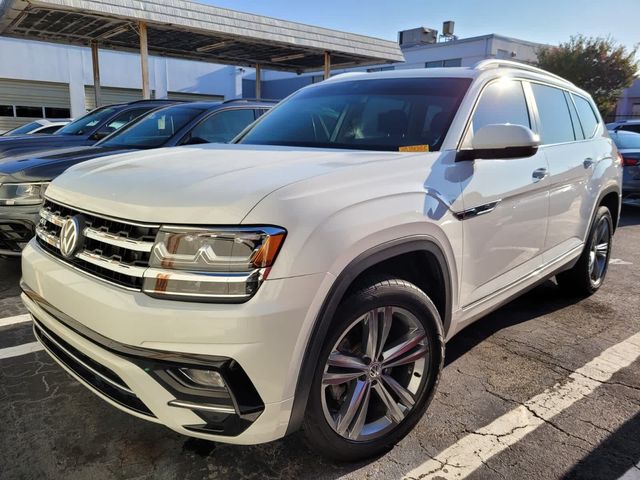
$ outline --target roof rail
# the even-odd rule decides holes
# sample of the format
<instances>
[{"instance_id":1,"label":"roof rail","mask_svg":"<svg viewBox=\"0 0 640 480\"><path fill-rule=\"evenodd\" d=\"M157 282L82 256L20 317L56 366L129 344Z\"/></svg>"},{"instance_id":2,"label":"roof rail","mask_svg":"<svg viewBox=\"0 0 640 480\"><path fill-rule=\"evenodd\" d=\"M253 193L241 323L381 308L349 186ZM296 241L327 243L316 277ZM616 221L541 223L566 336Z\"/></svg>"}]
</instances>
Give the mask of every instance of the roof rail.
<instances>
[{"instance_id":1,"label":"roof rail","mask_svg":"<svg viewBox=\"0 0 640 480\"><path fill-rule=\"evenodd\" d=\"M273 99L267 99L247 98L237 98L233 99L229 99L221 102L225 104L239 102L252 102L273 103L277 103L281 100Z\"/></svg>"},{"instance_id":2,"label":"roof rail","mask_svg":"<svg viewBox=\"0 0 640 480\"><path fill-rule=\"evenodd\" d=\"M140 100L136 100L129 102L125 102L121 104L132 104L149 102L160 103L184 103L188 102L187 100L165 99L138 99Z\"/></svg>"},{"instance_id":3,"label":"roof rail","mask_svg":"<svg viewBox=\"0 0 640 480\"><path fill-rule=\"evenodd\" d=\"M499 68L501 67L518 69L549 76L568 84L575 86L573 83L558 75L549 72L540 68L524 63L506 60L494 59L486 59L480 61L473 66L473 69L480 70L484 70L490 68Z\"/></svg>"}]
</instances>

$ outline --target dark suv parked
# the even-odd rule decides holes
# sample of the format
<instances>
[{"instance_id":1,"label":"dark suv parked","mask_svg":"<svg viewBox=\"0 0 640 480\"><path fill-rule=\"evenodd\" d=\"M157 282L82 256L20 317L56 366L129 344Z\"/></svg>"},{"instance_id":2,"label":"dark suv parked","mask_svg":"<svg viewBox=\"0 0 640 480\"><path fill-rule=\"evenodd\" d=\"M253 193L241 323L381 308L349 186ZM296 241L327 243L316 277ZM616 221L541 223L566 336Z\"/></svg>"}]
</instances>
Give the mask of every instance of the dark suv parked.
<instances>
[{"instance_id":1,"label":"dark suv parked","mask_svg":"<svg viewBox=\"0 0 640 480\"><path fill-rule=\"evenodd\" d=\"M141 117L94 145L61 150L57 153L43 152L47 155L23 156L17 159L0 160L0 256L18 256L23 247L33 235L44 193L49 182L71 166L84 161L115 154L147 149L206 143L227 143L271 107L272 103L237 100L223 102L196 102L165 106Z\"/></svg>"},{"instance_id":2,"label":"dark suv parked","mask_svg":"<svg viewBox=\"0 0 640 480\"><path fill-rule=\"evenodd\" d=\"M178 102L170 100L141 100L128 103L110 105L96 109L84 116L68 124L53 134L47 135L36 135L4 136L0 137L0 159L8 157L58 149L67 147L86 146L92 145L124 126L128 123L151 110Z\"/></svg>"}]
</instances>

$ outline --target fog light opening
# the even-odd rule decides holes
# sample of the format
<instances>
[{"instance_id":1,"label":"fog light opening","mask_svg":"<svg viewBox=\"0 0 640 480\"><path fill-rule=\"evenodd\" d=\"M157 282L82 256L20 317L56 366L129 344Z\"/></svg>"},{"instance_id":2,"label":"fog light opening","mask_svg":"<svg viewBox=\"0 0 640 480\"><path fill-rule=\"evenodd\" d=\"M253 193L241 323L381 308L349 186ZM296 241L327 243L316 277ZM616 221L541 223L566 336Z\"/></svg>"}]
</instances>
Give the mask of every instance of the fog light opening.
<instances>
[{"instance_id":1,"label":"fog light opening","mask_svg":"<svg viewBox=\"0 0 640 480\"><path fill-rule=\"evenodd\" d=\"M187 378L192 383L202 387L213 388L222 388L226 389L226 385L223 378L220 373L214 370L197 369L189 368L180 368L179 372Z\"/></svg>"}]
</instances>

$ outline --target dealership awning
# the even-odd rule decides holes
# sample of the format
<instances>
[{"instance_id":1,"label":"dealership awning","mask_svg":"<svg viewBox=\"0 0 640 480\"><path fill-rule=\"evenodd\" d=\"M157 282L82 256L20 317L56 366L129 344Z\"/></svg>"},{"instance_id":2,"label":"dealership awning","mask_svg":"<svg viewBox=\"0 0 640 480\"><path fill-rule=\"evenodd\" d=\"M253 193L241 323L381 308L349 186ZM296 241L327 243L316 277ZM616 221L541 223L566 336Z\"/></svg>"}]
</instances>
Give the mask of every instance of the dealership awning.
<instances>
[{"instance_id":1,"label":"dealership awning","mask_svg":"<svg viewBox=\"0 0 640 480\"><path fill-rule=\"evenodd\" d=\"M108 49L137 52L145 56L147 48L149 54L242 66L246 66L295 72L303 72L324 69L327 75L332 66L342 68L360 65L379 64L404 61L403 53L396 42L261 16L179 0L0 0L0 35L50 42L87 46L91 44Z\"/></svg>"}]
</instances>

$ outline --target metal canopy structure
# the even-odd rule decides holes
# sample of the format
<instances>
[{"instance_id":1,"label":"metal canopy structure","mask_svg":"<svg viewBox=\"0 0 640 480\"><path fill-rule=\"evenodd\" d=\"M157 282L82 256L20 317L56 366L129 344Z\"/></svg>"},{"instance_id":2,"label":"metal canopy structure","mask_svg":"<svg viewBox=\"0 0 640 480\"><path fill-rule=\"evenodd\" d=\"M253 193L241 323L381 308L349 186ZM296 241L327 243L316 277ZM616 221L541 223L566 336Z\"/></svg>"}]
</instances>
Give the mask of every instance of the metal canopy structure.
<instances>
[{"instance_id":1,"label":"metal canopy structure","mask_svg":"<svg viewBox=\"0 0 640 480\"><path fill-rule=\"evenodd\" d=\"M149 54L242 66L259 65L263 68L301 73L326 68L327 52L334 67L343 67L404 61L404 57L397 43L365 36L353 34L179 0L0 0L0 35L52 42L87 46L95 42L102 48L139 52L141 48L140 36L146 32Z\"/></svg>"}]
</instances>

